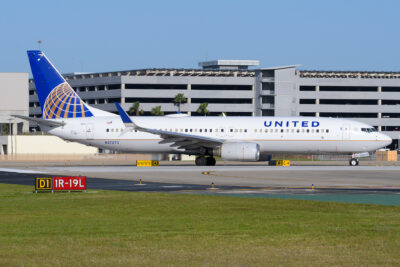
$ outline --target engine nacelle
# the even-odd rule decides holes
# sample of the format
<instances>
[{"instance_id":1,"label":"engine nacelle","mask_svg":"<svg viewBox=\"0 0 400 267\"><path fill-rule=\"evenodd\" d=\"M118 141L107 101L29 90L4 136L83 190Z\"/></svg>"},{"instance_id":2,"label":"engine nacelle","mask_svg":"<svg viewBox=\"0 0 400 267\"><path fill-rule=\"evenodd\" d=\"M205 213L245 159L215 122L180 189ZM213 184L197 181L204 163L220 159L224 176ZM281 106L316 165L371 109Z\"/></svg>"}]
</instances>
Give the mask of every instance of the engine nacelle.
<instances>
[{"instance_id":1,"label":"engine nacelle","mask_svg":"<svg viewBox=\"0 0 400 267\"><path fill-rule=\"evenodd\" d=\"M214 149L213 154L219 156L224 160L239 161L258 161L260 156L260 150L259 145L255 143L245 142L234 142L230 143L224 143L220 148Z\"/></svg>"}]
</instances>

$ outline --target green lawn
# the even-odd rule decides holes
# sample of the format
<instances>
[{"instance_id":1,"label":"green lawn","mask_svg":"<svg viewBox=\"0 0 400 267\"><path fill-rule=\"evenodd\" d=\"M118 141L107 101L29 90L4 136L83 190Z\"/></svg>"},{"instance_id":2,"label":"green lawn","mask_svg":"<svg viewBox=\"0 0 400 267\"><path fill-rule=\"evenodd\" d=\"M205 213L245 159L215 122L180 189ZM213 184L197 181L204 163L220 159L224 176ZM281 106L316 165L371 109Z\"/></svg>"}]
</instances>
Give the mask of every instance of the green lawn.
<instances>
[{"instance_id":1,"label":"green lawn","mask_svg":"<svg viewBox=\"0 0 400 267\"><path fill-rule=\"evenodd\" d=\"M155 266L160 265L205 266L326 265L395 265L400 263L400 207L292 200L174 194L91 191L84 193L32 194L33 187L0 184L0 266L116 266Z\"/></svg>"}]
</instances>

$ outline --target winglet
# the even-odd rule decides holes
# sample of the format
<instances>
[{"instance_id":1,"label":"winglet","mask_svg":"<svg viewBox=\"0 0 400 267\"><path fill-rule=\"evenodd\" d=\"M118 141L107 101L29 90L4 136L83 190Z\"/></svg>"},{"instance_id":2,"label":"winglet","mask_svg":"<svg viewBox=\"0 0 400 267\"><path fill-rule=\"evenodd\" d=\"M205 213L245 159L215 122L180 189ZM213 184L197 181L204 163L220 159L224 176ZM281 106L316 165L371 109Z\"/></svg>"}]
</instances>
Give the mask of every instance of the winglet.
<instances>
[{"instance_id":1,"label":"winglet","mask_svg":"<svg viewBox=\"0 0 400 267\"><path fill-rule=\"evenodd\" d=\"M123 109L118 102L113 103L116 105L117 109L122 120L126 127L132 127L137 128L137 125L132 121L128 115Z\"/></svg>"}]
</instances>

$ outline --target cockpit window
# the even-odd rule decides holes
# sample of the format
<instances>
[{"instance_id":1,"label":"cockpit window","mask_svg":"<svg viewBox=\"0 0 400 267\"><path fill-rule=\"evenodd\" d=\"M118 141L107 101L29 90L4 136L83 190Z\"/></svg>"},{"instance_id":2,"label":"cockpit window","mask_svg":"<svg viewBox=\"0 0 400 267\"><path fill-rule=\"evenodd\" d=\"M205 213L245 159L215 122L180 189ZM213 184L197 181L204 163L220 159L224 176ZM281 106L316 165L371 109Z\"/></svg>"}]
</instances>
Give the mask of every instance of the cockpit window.
<instances>
[{"instance_id":1,"label":"cockpit window","mask_svg":"<svg viewBox=\"0 0 400 267\"><path fill-rule=\"evenodd\" d=\"M374 128L361 128L361 131L369 133L373 132L377 132L378 131Z\"/></svg>"}]
</instances>

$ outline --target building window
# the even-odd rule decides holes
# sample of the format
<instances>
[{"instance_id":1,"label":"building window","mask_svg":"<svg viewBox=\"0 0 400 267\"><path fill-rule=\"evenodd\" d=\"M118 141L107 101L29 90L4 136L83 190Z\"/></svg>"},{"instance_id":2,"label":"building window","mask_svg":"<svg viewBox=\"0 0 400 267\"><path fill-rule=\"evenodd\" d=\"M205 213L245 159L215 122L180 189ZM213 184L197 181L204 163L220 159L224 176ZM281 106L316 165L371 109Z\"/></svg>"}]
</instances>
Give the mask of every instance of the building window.
<instances>
[{"instance_id":1,"label":"building window","mask_svg":"<svg viewBox=\"0 0 400 267\"><path fill-rule=\"evenodd\" d=\"M301 91L316 91L316 86L300 86L299 89Z\"/></svg>"},{"instance_id":2,"label":"building window","mask_svg":"<svg viewBox=\"0 0 400 267\"><path fill-rule=\"evenodd\" d=\"M300 99L299 103L302 104L316 104L316 99Z\"/></svg>"}]
</instances>

